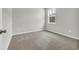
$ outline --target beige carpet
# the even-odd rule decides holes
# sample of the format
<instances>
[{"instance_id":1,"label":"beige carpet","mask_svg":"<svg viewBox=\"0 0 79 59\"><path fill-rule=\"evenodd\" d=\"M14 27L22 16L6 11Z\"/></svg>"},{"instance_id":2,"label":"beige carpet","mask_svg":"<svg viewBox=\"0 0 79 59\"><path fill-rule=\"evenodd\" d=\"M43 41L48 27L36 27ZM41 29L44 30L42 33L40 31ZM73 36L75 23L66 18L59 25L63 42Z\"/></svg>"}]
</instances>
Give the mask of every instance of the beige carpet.
<instances>
[{"instance_id":1,"label":"beige carpet","mask_svg":"<svg viewBox=\"0 0 79 59\"><path fill-rule=\"evenodd\" d=\"M8 49L11 50L75 50L79 49L79 40L69 38L53 33L52 33L45 31L39 31L37 32L27 33L19 35L13 36L13 37L11 41Z\"/></svg>"}]
</instances>

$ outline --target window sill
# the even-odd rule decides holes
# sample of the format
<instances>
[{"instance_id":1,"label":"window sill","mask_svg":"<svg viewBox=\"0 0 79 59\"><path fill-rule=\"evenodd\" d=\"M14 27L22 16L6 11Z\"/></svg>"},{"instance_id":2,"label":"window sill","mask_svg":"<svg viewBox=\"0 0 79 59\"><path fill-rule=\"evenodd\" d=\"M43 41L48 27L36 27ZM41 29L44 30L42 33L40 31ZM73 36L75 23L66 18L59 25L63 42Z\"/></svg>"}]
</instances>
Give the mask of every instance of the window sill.
<instances>
[{"instance_id":1,"label":"window sill","mask_svg":"<svg viewBox=\"0 0 79 59\"><path fill-rule=\"evenodd\" d=\"M50 24L57 24L55 23L47 23Z\"/></svg>"}]
</instances>

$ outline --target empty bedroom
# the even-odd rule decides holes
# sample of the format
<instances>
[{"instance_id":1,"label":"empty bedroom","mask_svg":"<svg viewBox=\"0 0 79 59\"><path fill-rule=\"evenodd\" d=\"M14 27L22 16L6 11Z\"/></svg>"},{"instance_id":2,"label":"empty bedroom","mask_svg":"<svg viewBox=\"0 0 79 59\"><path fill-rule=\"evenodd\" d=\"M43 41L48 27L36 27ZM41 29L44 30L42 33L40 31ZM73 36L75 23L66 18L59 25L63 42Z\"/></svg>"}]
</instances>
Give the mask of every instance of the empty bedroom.
<instances>
[{"instance_id":1,"label":"empty bedroom","mask_svg":"<svg viewBox=\"0 0 79 59\"><path fill-rule=\"evenodd\" d=\"M2 22L3 26L2 24L4 30L0 30L0 35L4 36L2 37L2 41L0 41L1 47L0 45L0 49L9 50L78 50L79 48L79 25L78 27L79 23L79 9L77 8L2 8L0 13L2 16Z\"/></svg>"}]
</instances>

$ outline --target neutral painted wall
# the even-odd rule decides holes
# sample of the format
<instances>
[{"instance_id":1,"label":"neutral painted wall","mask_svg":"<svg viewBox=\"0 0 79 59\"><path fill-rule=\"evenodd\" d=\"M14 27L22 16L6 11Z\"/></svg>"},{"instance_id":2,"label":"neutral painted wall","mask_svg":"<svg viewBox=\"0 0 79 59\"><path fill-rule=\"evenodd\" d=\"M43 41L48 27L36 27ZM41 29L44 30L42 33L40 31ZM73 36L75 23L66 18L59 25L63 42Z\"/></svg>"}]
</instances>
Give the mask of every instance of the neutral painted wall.
<instances>
[{"instance_id":1,"label":"neutral painted wall","mask_svg":"<svg viewBox=\"0 0 79 59\"><path fill-rule=\"evenodd\" d=\"M3 49L7 49L9 45L12 35L12 9L10 8L2 8L2 19L3 29L4 31L4 29L8 31L4 34L3 35L2 41L3 45Z\"/></svg>"},{"instance_id":2,"label":"neutral painted wall","mask_svg":"<svg viewBox=\"0 0 79 59\"><path fill-rule=\"evenodd\" d=\"M13 19L13 35L24 33L35 31L38 31L43 29L44 25L44 20L45 22L44 17L45 19L44 13L44 9L40 8L13 8L13 17L12 15Z\"/></svg>"},{"instance_id":3,"label":"neutral painted wall","mask_svg":"<svg viewBox=\"0 0 79 59\"><path fill-rule=\"evenodd\" d=\"M47 30L52 32L55 32L60 34L63 34L70 37L73 37L73 38L79 38L79 9L75 9L75 8L57 8L57 14L56 14L56 24L48 24L46 23L46 27L45 28ZM46 16L46 21L47 21L47 16ZM47 14L46 15L47 15Z\"/></svg>"}]
</instances>

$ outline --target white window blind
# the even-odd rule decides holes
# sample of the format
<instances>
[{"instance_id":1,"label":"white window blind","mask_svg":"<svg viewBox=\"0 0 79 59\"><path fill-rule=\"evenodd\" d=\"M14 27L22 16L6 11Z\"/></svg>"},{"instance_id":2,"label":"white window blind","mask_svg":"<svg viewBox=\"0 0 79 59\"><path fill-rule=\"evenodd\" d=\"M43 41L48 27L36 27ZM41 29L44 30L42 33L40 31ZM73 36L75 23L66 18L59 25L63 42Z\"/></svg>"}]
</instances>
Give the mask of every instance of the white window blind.
<instances>
[{"instance_id":1,"label":"white window blind","mask_svg":"<svg viewBox=\"0 0 79 59\"><path fill-rule=\"evenodd\" d=\"M56 8L48 8L48 16L55 16L56 14Z\"/></svg>"}]
</instances>

